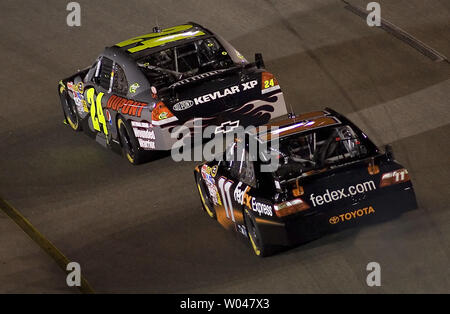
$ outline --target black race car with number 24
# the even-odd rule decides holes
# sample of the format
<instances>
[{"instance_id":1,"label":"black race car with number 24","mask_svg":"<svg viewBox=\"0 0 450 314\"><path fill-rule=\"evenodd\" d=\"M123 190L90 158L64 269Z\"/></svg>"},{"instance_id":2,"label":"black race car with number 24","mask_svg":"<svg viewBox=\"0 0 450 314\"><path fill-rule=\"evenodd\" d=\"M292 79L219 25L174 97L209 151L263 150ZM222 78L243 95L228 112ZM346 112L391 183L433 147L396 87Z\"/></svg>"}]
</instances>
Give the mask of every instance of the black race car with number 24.
<instances>
[{"instance_id":1,"label":"black race car with number 24","mask_svg":"<svg viewBox=\"0 0 450 314\"><path fill-rule=\"evenodd\" d=\"M201 119L202 127L217 126L217 130L224 130L226 125L241 126L260 125L287 113L283 95L275 76L264 69L264 63L261 55L257 53L255 63L250 63L232 46L220 36L195 23L189 23L165 29L155 28L152 33L129 39L106 49L91 66L59 82L58 89L65 120L75 131L84 131L106 147L122 149L123 153L132 164L138 164L144 161L148 155L155 151L167 151L184 145L184 139L191 137L194 131L194 121ZM184 126L190 131L181 138L172 135L176 126Z\"/></svg>"},{"instance_id":2,"label":"black race car with number 24","mask_svg":"<svg viewBox=\"0 0 450 314\"><path fill-rule=\"evenodd\" d=\"M272 254L281 248L303 243L317 238L324 234L361 224L387 220L417 207L415 195L408 171L394 159L392 149L388 145L384 153L356 126L343 116L328 108L322 111L305 114L276 123L272 123L265 131L261 128L243 133L227 149L219 161L208 162L197 167L194 173L203 208L208 214L226 228L232 230L248 239L257 256L266 256ZM269 172L263 169L272 158L278 159L278 166ZM269 149L260 151L256 154L250 148L263 142Z\"/></svg>"}]
</instances>

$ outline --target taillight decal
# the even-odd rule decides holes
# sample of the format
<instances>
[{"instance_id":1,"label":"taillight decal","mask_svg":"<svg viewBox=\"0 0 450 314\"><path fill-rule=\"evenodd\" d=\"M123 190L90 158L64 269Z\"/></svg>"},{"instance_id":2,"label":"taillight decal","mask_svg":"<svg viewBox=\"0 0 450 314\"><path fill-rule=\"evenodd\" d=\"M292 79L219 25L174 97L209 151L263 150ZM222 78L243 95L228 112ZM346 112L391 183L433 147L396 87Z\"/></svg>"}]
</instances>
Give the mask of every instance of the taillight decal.
<instances>
[{"instance_id":1,"label":"taillight decal","mask_svg":"<svg viewBox=\"0 0 450 314\"><path fill-rule=\"evenodd\" d=\"M288 201L278 204L274 205L275 214L279 217L283 217L286 216L299 212L304 211L310 208L310 206L300 198L296 198L296 199Z\"/></svg>"},{"instance_id":2,"label":"taillight decal","mask_svg":"<svg viewBox=\"0 0 450 314\"><path fill-rule=\"evenodd\" d=\"M272 73L267 72L263 72L262 75L262 82L261 86L262 90L262 94L265 94L280 89L279 83L278 82Z\"/></svg>"},{"instance_id":3,"label":"taillight decal","mask_svg":"<svg viewBox=\"0 0 450 314\"><path fill-rule=\"evenodd\" d=\"M159 102L159 103L155 105L154 109L152 111L152 124L155 125L161 125L170 123L178 120L163 102Z\"/></svg>"},{"instance_id":4,"label":"taillight decal","mask_svg":"<svg viewBox=\"0 0 450 314\"><path fill-rule=\"evenodd\" d=\"M410 181L409 173L408 170L403 168L404 169L401 169L390 172L383 174L380 183L380 187L384 187L405 182Z\"/></svg>"}]
</instances>

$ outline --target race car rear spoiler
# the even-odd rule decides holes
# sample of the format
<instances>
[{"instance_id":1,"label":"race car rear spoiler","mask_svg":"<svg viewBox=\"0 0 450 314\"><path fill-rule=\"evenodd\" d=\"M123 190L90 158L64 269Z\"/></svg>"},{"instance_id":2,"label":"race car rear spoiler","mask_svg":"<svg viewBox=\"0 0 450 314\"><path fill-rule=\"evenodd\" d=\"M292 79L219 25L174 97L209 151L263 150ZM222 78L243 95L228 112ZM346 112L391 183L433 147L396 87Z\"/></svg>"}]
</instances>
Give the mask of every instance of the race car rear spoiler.
<instances>
[{"instance_id":1,"label":"race car rear spoiler","mask_svg":"<svg viewBox=\"0 0 450 314\"><path fill-rule=\"evenodd\" d=\"M184 88L194 84L200 83L205 80L210 79L217 76L234 72L239 71L242 73L245 69L247 69L255 67L259 69L265 68L264 61L261 53L255 53L255 62L249 63L242 65L237 65L233 67L226 69L217 70L187 78L183 80L177 82L173 84L168 87L160 89L162 93L163 92L170 90L173 95L176 89L180 88Z\"/></svg>"}]
</instances>

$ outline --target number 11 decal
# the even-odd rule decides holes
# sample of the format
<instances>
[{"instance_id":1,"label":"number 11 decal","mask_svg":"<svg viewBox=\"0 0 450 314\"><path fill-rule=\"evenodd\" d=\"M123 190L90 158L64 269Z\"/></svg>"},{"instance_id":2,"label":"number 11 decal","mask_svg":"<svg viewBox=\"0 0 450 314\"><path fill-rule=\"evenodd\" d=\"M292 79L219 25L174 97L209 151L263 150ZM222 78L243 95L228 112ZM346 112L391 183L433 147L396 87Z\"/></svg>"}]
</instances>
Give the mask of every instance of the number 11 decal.
<instances>
[{"instance_id":1,"label":"number 11 decal","mask_svg":"<svg viewBox=\"0 0 450 314\"><path fill-rule=\"evenodd\" d=\"M234 212L230 193L230 189L233 183L233 181L227 181L225 177L221 177L218 182L219 189L223 200L224 205L227 218L233 220L231 221L235 222Z\"/></svg>"}]
</instances>

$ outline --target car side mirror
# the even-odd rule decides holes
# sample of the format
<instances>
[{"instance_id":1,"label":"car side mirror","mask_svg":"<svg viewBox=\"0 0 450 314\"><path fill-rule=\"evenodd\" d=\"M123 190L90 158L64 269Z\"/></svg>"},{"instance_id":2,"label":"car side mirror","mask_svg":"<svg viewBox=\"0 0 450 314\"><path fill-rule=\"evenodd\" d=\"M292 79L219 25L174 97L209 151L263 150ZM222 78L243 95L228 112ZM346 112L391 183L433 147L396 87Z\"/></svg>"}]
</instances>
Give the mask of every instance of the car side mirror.
<instances>
[{"instance_id":1,"label":"car side mirror","mask_svg":"<svg viewBox=\"0 0 450 314\"><path fill-rule=\"evenodd\" d=\"M255 64L258 69L262 69L266 67L265 66L262 54L260 53L256 53L255 56Z\"/></svg>"},{"instance_id":2,"label":"car side mirror","mask_svg":"<svg viewBox=\"0 0 450 314\"><path fill-rule=\"evenodd\" d=\"M395 159L393 149L391 145L386 145L385 148L385 154L388 160L389 161L390 161Z\"/></svg>"}]
</instances>

